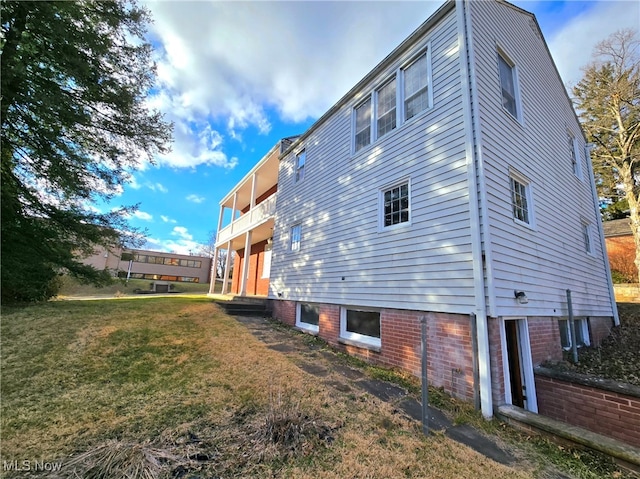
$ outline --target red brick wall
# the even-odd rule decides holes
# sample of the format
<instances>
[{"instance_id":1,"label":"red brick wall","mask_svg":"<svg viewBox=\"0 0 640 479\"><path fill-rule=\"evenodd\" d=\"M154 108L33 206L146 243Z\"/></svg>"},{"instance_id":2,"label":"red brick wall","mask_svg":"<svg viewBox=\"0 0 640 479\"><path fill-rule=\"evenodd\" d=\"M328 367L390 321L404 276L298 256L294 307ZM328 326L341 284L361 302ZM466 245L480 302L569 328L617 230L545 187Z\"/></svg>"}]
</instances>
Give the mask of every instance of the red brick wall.
<instances>
[{"instance_id":1,"label":"red brick wall","mask_svg":"<svg viewBox=\"0 0 640 479\"><path fill-rule=\"evenodd\" d=\"M539 413L622 441L640 448L640 398L630 396L547 377L536 374L535 378Z\"/></svg>"},{"instance_id":2,"label":"red brick wall","mask_svg":"<svg viewBox=\"0 0 640 479\"><path fill-rule=\"evenodd\" d=\"M533 365L536 366L546 361L560 361L563 357L559 327L557 318L553 317L529 317L527 321L529 331L531 352Z\"/></svg>"},{"instance_id":3,"label":"red brick wall","mask_svg":"<svg viewBox=\"0 0 640 479\"><path fill-rule=\"evenodd\" d=\"M262 278L264 259L264 249L266 245L266 240L251 246L251 254L249 260L249 270L246 288L246 295L268 296L269 287L269 278ZM240 290L240 280L244 266L245 256L244 249L237 251L236 262L234 266L232 282L232 293L239 294Z\"/></svg>"},{"instance_id":4,"label":"red brick wall","mask_svg":"<svg viewBox=\"0 0 640 479\"><path fill-rule=\"evenodd\" d=\"M292 301L278 300L274 300L272 303L272 311L273 317L278 319L284 323L293 326L295 325L296 307L296 303Z\"/></svg>"},{"instance_id":5,"label":"red brick wall","mask_svg":"<svg viewBox=\"0 0 640 479\"><path fill-rule=\"evenodd\" d=\"M381 347L379 351L340 342L340 305L321 304L319 316L319 336L335 347L369 362L400 369L419 376L421 371L421 337L420 316L427 316L427 328L428 380L430 385L441 387L454 396L468 400L473 400L473 367L470 320L468 316L440 313L432 313L387 309L381 310ZM289 325L295 324L295 302L275 300L273 308L274 317Z\"/></svg>"},{"instance_id":6,"label":"red brick wall","mask_svg":"<svg viewBox=\"0 0 640 479\"><path fill-rule=\"evenodd\" d=\"M492 399L494 404L503 404L505 401L505 392L504 377L503 362L500 330L501 326L501 321L496 318L488 318L489 347L490 355L490 363L492 386Z\"/></svg>"},{"instance_id":7,"label":"red brick wall","mask_svg":"<svg viewBox=\"0 0 640 479\"><path fill-rule=\"evenodd\" d=\"M604 339L610 335L611 329L613 325L613 319L609 317L589 317L589 324L591 336L591 345L599 345L602 341Z\"/></svg>"}]
</instances>

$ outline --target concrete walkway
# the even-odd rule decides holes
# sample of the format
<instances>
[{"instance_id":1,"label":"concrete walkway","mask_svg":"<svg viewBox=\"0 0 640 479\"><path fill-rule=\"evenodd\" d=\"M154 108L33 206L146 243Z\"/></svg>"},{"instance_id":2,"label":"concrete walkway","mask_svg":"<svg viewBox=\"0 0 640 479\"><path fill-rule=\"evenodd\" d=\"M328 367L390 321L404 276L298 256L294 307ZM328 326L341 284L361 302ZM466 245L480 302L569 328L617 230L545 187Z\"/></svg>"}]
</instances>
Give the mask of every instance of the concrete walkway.
<instances>
[{"instance_id":1,"label":"concrete walkway","mask_svg":"<svg viewBox=\"0 0 640 479\"><path fill-rule=\"evenodd\" d=\"M246 326L252 334L262 341L271 349L287 355L301 369L323 381L329 386L341 392L357 390L366 392L382 401L389 403L400 413L417 421L422 422L422 410L420 402L409 395L405 389L391 383L367 377L362 371L349 365L345 360L319 343L317 345L305 340L304 336L285 326L281 327L269 320L261 317L252 317L236 316L237 320ZM496 442L479 431L467 425L454 425L441 410L430 407L429 427L430 431L441 431L451 439L464 444L494 461L507 465L513 465L516 461L515 457L497 445Z\"/></svg>"}]
</instances>

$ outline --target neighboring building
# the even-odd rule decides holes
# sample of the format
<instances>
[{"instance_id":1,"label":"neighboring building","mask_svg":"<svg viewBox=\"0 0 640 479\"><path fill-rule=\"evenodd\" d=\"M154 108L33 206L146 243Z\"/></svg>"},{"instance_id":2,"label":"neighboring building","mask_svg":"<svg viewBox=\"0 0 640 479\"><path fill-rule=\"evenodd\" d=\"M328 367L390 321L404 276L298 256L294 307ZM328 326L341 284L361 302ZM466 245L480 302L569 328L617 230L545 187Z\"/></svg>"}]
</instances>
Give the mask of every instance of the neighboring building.
<instances>
[{"instance_id":1,"label":"neighboring building","mask_svg":"<svg viewBox=\"0 0 640 479\"><path fill-rule=\"evenodd\" d=\"M637 279L638 271L635 265L635 244L632 232L629 218L613 220L603 222L603 227L604 235L609 262L612 274L618 274L621 281L632 283L637 283Z\"/></svg>"},{"instance_id":2,"label":"neighboring building","mask_svg":"<svg viewBox=\"0 0 640 479\"><path fill-rule=\"evenodd\" d=\"M164 291L169 283L174 282L205 283L209 282L211 270L211 258L200 256L187 255L136 249L123 249L119 247L110 250L102 249L97 250L95 254L82 261L99 269L109 269L113 275L123 278L148 280L154 282L153 289L159 292Z\"/></svg>"},{"instance_id":3,"label":"neighboring building","mask_svg":"<svg viewBox=\"0 0 640 479\"><path fill-rule=\"evenodd\" d=\"M428 381L463 399L480 401L483 414L491 417L494 405L513 404L538 412L533 366L547 360L558 360L574 340L569 329L567 293L570 289L579 345L599 342L618 319L609 275L588 149L578 121L533 14L502 1L457 1L448 1L300 137L280 141L222 201L217 248L237 252L239 258L231 285L233 294L270 297L275 318L317 335L350 353L374 362L420 374L420 319L427 318ZM232 211L230 225L222 225L227 209Z\"/></svg>"}]
</instances>

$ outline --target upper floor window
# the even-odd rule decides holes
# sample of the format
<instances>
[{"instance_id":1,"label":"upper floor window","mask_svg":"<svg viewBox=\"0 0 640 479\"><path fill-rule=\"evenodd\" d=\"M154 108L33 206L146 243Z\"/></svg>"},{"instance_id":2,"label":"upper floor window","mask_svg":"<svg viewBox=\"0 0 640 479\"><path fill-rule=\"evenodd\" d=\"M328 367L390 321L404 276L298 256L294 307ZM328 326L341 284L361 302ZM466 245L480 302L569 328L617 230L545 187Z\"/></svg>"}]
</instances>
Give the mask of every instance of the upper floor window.
<instances>
[{"instance_id":1,"label":"upper floor window","mask_svg":"<svg viewBox=\"0 0 640 479\"><path fill-rule=\"evenodd\" d=\"M306 151L304 150L297 154L296 157L295 182L301 181L304 177L306 157Z\"/></svg>"},{"instance_id":2,"label":"upper floor window","mask_svg":"<svg viewBox=\"0 0 640 479\"><path fill-rule=\"evenodd\" d=\"M503 106L514 118L518 119L516 78L514 65L506 59L504 58L502 54L498 54L499 71L502 95L502 102Z\"/></svg>"},{"instance_id":3,"label":"upper floor window","mask_svg":"<svg viewBox=\"0 0 640 479\"><path fill-rule=\"evenodd\" d=\"M581 178L581 168L580 159L575 138L572 134L568 133L568 144L570 159L572 167L573 172L577 178Z\"/></svg>"},{"instance_id":4,"label":"upper floor window","mask_svg":"<svg viewBox=\"0 0 640 479\"><path fill-rule=\"evenodd\" d=\"M410 119L429 107L428 87L428 72L427 53L424 53L417 59L403 70L404 76L404 117L405 121Z\"/></svg>"},{"instance_id":5,"label":"upper floor window","mask_svg":"<svg viewBox=\"0 0 640 479\"><path fill-rule=\"evenodd\" d=\"M529 183L522 177L514 175L510 175L510 184L513 216L515 220L528 226L532 226L531 192Z\"/></svg>"},{"instance_id":6,"label":"upper floor window","mask_svg":"<svg viewBox=\"0 0 640 479\"><path fill-rule=\"evenodd\" d=\"M365 96L365 100L355 106L353 113L354 143L352 148L355 153L374 142L425 110L431 105L430 78L431 72L429 62L430 57L428 48L404 66L400 67L392 74L377 88Z\"/></svg>"},{"instance_id":7,"label":"upper floor window","mask_svg":"<svg viewBox=\"0 0 640 479\"><path fill-rule=\"evenodd\" d=\"M357 151L371 143L371 100L370 98L355 108L355 131L356 129L355 138L355 151Z\"/></svg>"},{"instance_id":8,"label":"upper floor window","mask_svg":"<svg viewBox=\"0 0 640 479\"><path fill-rule=\"evenodd\" d=\"M396 128L396 80L394 78L377 91L377 113L376 117L377 129L377 138L381 137L392 130Z\"/></svg>"},{"instance_id":9,"label":"upper floor window","mask_svg":"<svg viewBox=\"0 0 640 479\"><path fill-rule=\"evenodd\" d=\"M590 224L588 223L583 223L583 236L584 240L585 250L587 253L592 254L593 252L593 247L591 229L592 229Z\"/></svg>"},{"instance_id":10,"label":"upper floor window","mask_svg":"<svg viewBox=\"0 0 640 479\"><path fill-rule=\"evenodd\" d=\"M409 222L410 218L409 186L409 182L407 181L393 187L381 191L382 215L382 226L387 227L402 223Z\"/></svg>"},{"instance_id":11,"label":"upper floor window","mask_svg":"<svg viewBox=\"0 0 640 479\"><path fill-rule=\"evenodd\" d=\"M301 224L298 224L291 227L290 238L290 251L299 251L301 242Z\"/></svg>"}]
</instances>

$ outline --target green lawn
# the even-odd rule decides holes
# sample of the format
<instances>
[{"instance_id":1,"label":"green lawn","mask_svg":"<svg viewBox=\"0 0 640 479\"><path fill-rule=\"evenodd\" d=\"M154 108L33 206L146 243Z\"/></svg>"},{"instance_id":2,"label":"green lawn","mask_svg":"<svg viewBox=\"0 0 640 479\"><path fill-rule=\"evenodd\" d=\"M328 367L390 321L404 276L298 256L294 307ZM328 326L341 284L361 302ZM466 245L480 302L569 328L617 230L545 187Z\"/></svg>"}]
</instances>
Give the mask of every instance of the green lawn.
<instances>
[{"instance_id":1,"label":"green lawn","mask_svg":"<svg viewBox=\"0 0 640 479\"><path fill-rule=\"evenodd\" d=\"M123 296L136 295L135 290L149 291L153 281L148 280L134 279L127 281L120 279L115 279L113 284L103 287L97 288L92 285L82 284L73 278L66 275L63 279L63 285L59 292L59 297L64 299L82 296ZM194 283L172 282L172 292L195 294L206 294L209 290L209 283ZM216 291L221 290L221 285L218 281Z\"/></svg>"},{"instance_id":2,"label":"green lawn","mask_svg":"<svg viewBox=\"0 0 640 479\"><path fill-rule=\"evenodd\" d=\"M64 477L121 477L137 468L149 472L149 476L131 473L131 477L380 478L406 477L519 479L538 476L544 465L527 455L514 467L501 466L440 434L423 437L419 425L394 412L393 407L357 390L341 391L298 368L288 356L268 348L205 297L180 296L90 301L57 301L20 308L3 308L1 331L2 347L1 455L2 477L26 477L23 472L13 470L11 465L34 461L61 466ZM51 477L51 472L31 473L35 477ZM583 473L579 477L600 477Z\"/></svg>"}]
</instances>

